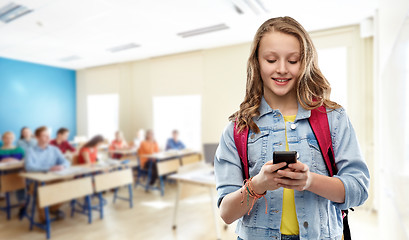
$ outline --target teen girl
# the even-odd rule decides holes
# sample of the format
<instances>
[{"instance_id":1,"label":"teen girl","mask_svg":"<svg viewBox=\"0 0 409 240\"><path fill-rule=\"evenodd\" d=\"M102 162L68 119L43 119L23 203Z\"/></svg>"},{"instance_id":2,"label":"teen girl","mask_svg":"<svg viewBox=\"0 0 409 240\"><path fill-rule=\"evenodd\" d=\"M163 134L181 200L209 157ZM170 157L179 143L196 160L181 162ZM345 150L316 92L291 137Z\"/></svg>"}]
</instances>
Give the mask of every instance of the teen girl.
<instances>
[{"instance_id":1,"label":"teen girl","mask_svg":"<svg viewBox=\"0 0 409 240\"><path fill-rule=\"evenodd\" d=\"M357 138L350 121L342 107L329 99L330 85L320 71L317 64L317 54L309 35L299 23L290 17L280 17L268 20L260 26L255 36L248 62L246 94L239 110L230 117L230 123L223 132L215 158L215 170L218 194L218 203L222 219L228 224L238 219L236 232L240 239L250 240L265 239L342 239L343 225L341 211L364 203L368 196L369 172L360 151ZM308 121L312 110L322 105L326 106L338 174L330 178L316 139ZM242 167L234 140L234 121L239 131L249 127L248 148L248 157L250 178L244 186ZM278 170L287 163L273 164L273 152L287 150L298 151L298 161L284 170Z\"/></svg>"}]
</instances>

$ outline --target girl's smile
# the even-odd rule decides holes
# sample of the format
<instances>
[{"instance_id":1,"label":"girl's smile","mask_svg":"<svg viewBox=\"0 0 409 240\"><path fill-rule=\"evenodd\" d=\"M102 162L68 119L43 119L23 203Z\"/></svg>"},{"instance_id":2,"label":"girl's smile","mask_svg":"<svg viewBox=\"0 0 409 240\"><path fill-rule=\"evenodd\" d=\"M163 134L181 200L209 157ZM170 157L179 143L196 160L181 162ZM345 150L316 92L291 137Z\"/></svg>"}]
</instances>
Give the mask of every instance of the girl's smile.
<instances>
[{"instance_id":1,"label":"girl's smile","mask_svg":"<svg viewBox=\"0 0 409 240\"><path fill-rule=\"evenodd\" d=\"M291 82L292 78L272 78L278 86L284 86L288 84L289 82L290 80Z\"/></svg>"}]
</instances>

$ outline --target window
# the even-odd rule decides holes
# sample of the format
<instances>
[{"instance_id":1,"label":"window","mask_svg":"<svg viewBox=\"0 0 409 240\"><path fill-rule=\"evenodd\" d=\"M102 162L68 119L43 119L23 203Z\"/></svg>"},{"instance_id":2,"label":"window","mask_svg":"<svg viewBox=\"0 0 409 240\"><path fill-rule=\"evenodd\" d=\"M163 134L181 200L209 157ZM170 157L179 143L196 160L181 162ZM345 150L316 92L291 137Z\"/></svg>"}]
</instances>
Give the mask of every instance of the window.
<instances>
[{"instance_id":1,"label":"window","mask_svg":"<svg viewBox=\"0 0 409 240\"><path fill-rule=\"evenodd\" d=\"M347 47L337 47L335 48L329 48L321 49L317 50L318 56L319 66L323 74L331 84L331 93L330 98L334 101L341 105L347 110Z\"/></svg>"},{"instance_id":2,"label":"window","mask_svg":"<svg viewBox=\"0 0 409 240\"><path fill-rule=\"evenodd\" d=\"M104 94L100 95L89 95L87 99L87 106L88 111L87 115L88 123L88 137L90 138L98 134L102 135L107 139L112 139L115 133L118 129L119 102L119 98L118 94Z\"/></svg>"},{"instance_id":3,"label":"window","mask_svg":"<svg viewBox=\"0 0 409 240\"><path fill-rule=\"evenodd\" d=\"M179 131L179 139L185 144L187 148L198 150L201 149L201 95L187 95L185 96L162 96L153 98L153 115L155 136L161 149L165 149L167 139L171 137L171 133L175 129Z\"/></svg>"}]
</instances>

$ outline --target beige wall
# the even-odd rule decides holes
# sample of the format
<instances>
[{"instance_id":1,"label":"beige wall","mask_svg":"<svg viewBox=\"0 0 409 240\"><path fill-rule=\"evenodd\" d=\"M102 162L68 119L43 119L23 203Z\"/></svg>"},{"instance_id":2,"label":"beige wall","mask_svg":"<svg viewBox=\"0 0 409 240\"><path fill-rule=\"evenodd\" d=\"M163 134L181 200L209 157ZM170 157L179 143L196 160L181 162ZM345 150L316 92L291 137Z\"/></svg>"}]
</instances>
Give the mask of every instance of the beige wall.
<instances>
[{"instance_id":1,"label":"beige wall","mask_svg":"<svg viewBox=\"0 0 409 240\"><path fill-rule=\"evenodd\" d=\"M192 52L132 62L99 67L81 70L77 71L77 107L78 135L87 135L86 97L91 94L100 94L117 93L120 97L120 121L119 126L128 140L132 139L139 128L149 129L153 127L152 97L157 96L198 94L202 96L202 142L218 142L222 130L228 122L227 117L236 110L244 97L246 70L246 63L249 53L250 43L226 47Z\"/></svg>"}]
</instances>

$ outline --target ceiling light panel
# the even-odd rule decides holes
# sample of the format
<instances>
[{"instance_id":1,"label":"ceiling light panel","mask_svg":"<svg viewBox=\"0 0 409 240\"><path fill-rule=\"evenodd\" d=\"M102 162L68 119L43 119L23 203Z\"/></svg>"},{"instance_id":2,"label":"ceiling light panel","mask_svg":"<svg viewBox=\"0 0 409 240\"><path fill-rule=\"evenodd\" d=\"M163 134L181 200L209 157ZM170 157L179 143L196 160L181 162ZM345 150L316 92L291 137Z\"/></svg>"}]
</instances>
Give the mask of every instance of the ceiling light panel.
<instances>
[{"instance_id":1,"label":"ceiling light panel","mask_svg":"<svg viewBox=\"0 0 409 240\"><path fill-rule=\"evenodd\" d=\"M0 8L0 21L5 22L3 23L8 23L21 17L33 11L34 10L29 9L26 7L22 5L16 4L12 2L10 3L9 3Z\"/></svg>"},{"instance_id":2,"label":"ceiling light panel","mask_svg":"<svg viewBox=\"0 0 409 240\"><path fill-rule=\"evenodd\" d=\"M178 33L177 35L183 38L185 38L200 35L214 32L219 31L226 30L230 28L225 24L224 23L222 24L214 25L202 28L200 28L183 32Z\"/></svg>"},{"instance_id":3,"label":"ceiling light panel","mask_svg":"<svg viewBox=\"0 0 409 240\"><path fill-rule=\"evenodd\" d=\"M129 44L125 44L117 46L107 49L107 51L109 51L113 53L116 52L118 52L131 49L140 47L140 45L139 44L131 43L127 43Z\"/></svg>"}]
</instances>

